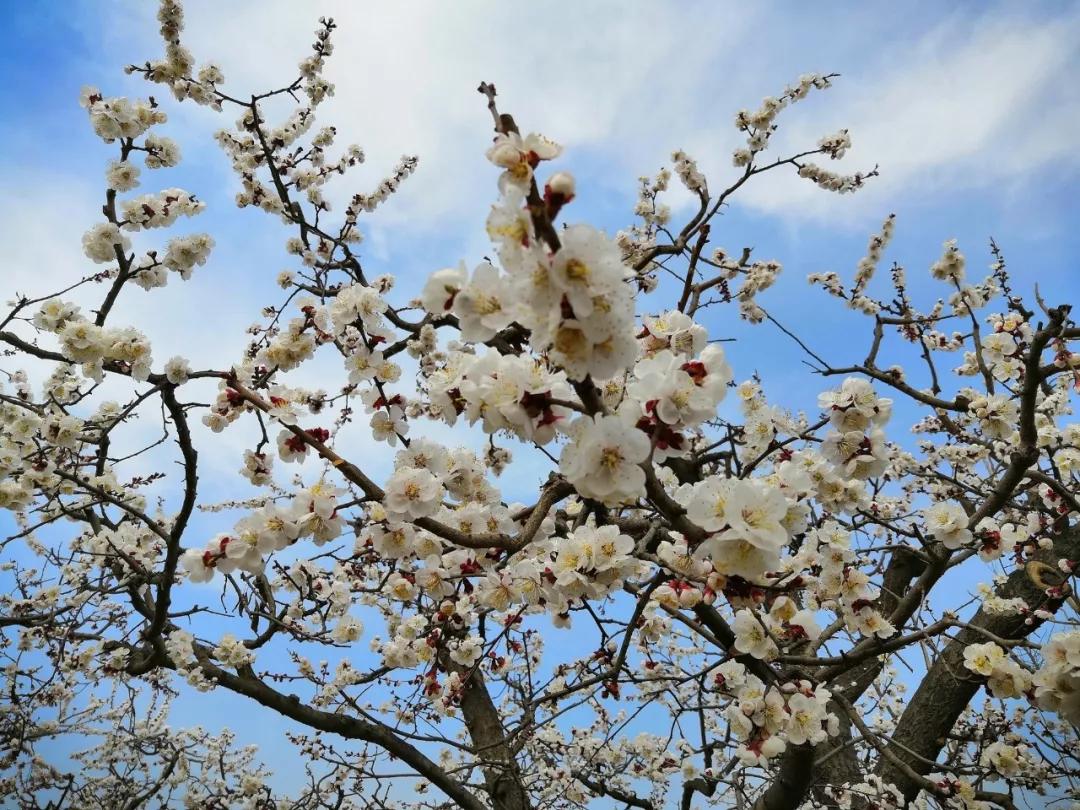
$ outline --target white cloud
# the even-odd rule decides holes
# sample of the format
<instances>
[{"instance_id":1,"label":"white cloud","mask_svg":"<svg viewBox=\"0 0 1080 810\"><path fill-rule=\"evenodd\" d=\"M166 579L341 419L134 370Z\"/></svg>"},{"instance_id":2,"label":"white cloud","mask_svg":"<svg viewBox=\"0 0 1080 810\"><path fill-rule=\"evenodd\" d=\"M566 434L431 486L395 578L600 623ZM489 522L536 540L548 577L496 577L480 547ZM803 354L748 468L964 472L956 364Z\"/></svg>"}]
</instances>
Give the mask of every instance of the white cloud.
<instances>
[{"instance_id":1,"label":"white cloud","mask_svg":"<svg viewBox=\"0 0 1080 810\"><path fill-rule=\"evenodd\" d=\"M887 48L870 70L843 76L831 92L830 103L804 115L797 107L782 115L778 144L805 145L843 126L850 129L854 145L843 162L826 166L850 172L880 164L882 174L860 193L860 206L838 204L834 196L822 194L811 183L780 175L749 186L741 201L760 209L789 216L829 216L856 211L879 220L883 205L924 193L943 197L951 190L1022 182L1053 162L1076 167L1075 139L1080 127L1080 92L1072 78L1080 61L1080 14L1063 18L1040 21L1003 17L973 21L968 16L946 20L915 42L898 42Z\"/></svg>"},{"instance_id":2,"label":"white cloud","mask_svg":"<svg viewBox=\"0 0 1080 810\"><path fill-rule=\"evenodd\" d=\"M87 260L80 245L83 232L99 218L105 191L95 184L99 173L95 171L82 176L15 174L10 178L21 194L0 198L0 244L4 245L2 255L5 299L12 299L16 293L34 298L53 293L107 267ZM136 327L152 338L156 371L172 355L180 354L190 359L194 367L205 368L220 364L223 356L239 359L246 343L242 328L258 315L257 304L241 293L251 287L240 278L221 272L224 262L215 255L210 266L197 268L187 283L172 274L167 288L145 291L133 285L125 286L110 317L110 323ZM136 248L161 248L168 239L180 233L213 227L205 213L201 222L198 218L164 232L152 231L132 235ZM81 307L85 316L92 317L107 291L108 282L84 284L60 297ZM26 317L37 309L34 305L21 314ZM16 332L30 333L15 323Z\"/></svg>"},{"instance_id":3,"label":"white cloud","mask_svg":"<svg viewBox=\"0 0 1080 810\"><path fill-rule=\"evenodd\" d=\"M847 15L843 27L826 15L783 14L767 5L650 3L628 12L620 2L530 4L471 2L452 3L234 2L188 1L186 39L198 60L218 60L235 90L259 90L289 79L319 14L333 15L340 25L328 74L339 90L322 118L337 125L343 143L358 141L369 154L368 165L342 192L371 188L403 151L421 155L421 169L368 226L383 257L394 258L386 233L438 234L474 251L483 249L478 226L493 195L493 175L481 157L491 126L475 88L480 79L496 82L504 110L513 112L523 128L541 130L571 147L567 157L603 167L592 194L630 193L634 176L658 168L672 146L686 147L708 169L715 186L732 174L729 155L739 139L730 124L734 109L755 104L759 95L778 92L793 75L780 77L770 63L800 63L800 70L839 67L845 74L828 97L785 112L776 144L802 148L843 125L851 130L855 145L842 165L851 170L880 164L882 173L856 204L834 198L785 172L758 179L738 194L742 204L794 219L878 219L882 208L912 195L1022 181L1036 169L1058 160L1076 165L1071 141L1080 127L1080 92L1069 78L1079 59L1080 15L1038 20L1019 9L940 15L937 21L912 23L901 14ZM139 3L119 33L133 58L156 55L151 4ZM206 127L203 115L185 110L179 120Z\"/></svg>"},{"instance_id":4,"label":"white cloud","mask_svg":"<svg viewBox=\"0 0 1080 810\"><path fill-rule=\"evenodd\" d=\"M586 148L623 166L636 166L628 181L643 169L655 170L671 148L687 106L700 102L692 97L696 77L705 73L718 51L735 50L756 14L727 4L697 6L692 27L665 3L641 5L631 14L616 0L584 4L565 2L525 5L513 3L294 3L277 0L223 4L191 0L186 3L186 41L198 61L212 59L224 67L228 89L243 93L287 82L307 50L318 15L333 15L339 25L328 75L337 87L336 97L325 105L320 121L337 125L342 144L358 141L368 154L368 164L347 189L369 190L404 152L421 156L420 170L374 220L376 229L407 225L416 232L481 220L494 195L495 173L482 156L491 135L491 121L476 87L482 79L497 84L503 111L512 112L523 129L538 129L564 143L579 157ZM125 54L133 49L153 49L131 57L154 57L160 52L145 3L137 5L137 30L123 32ZM672 65L689 82L672 83Z\"/></svg>"},{"instance_id":5,"label":"white cloud","mask_svg":"<svg viewBox=\"0 0 1080 810\"><path fill-rule=\"evenodd\" d=\"M21 194L0 197L0 238L4 302L20 295L36 298L55 292L105 267L90 263L81 250L81 232L99 216L104 191L94 185L100 174L95 171L84 176L13 174L10 178ZM108 322L116 326L133 326L151 338L155 371L161 371L168 357L178 354L189 358L194 368L218 368L240 358L246 341L242 328L258 314L256 305L244 294L244 279L219 273L226 262L214 257L208 267L197 268L192 280L185 282L173 275L167 288L147 292L129 283L121 294ZM244 449L256 441L236 430L211 438L201 424L193 424L205 464L226 479L233 477ZM161 437L161 416L154 406L140 408L135 421L116 433L114 456L125 456ZM176 452L170 442L123 465L123 475L132 476L170 469ZM106 295L107 283L86 283L60 297L80 306L84 315L90 317ZM3 360L5 370L25 369L36 389L54 369L54 364L20 355ZM110 375L91 402L91 409L107 399L128 402L139 386ZM213 382L197 381L184 388L185 399L211 401L217 388ZM7 327L26 339L37 338L43 347L56 349L54 337L37 334L26 324L16 321ZM147 247L164 242L162 232L135 235ZM30 318L38 307L33 304L20 314Z\"/></svg>"},{"instance_id":6,"label":"white cloud","mask_svg":"<svg viewBox=\"0 0 1080 810\"><path fill-rule=\"evenodd\" d=\"M12 187L20 190L18 195L11 194L0 196L0 236L2 249L4 302L18 294L32 297L49 292L58 283L66 286L93 272L95 268L83 255L80 245L81 231L73 228L61 238L72 222L90 222L103 200L86 179L34 173L9 175ZM95 296L85 287L65 297L81 304L90 302Z\"/></svg>"}]
</instances>

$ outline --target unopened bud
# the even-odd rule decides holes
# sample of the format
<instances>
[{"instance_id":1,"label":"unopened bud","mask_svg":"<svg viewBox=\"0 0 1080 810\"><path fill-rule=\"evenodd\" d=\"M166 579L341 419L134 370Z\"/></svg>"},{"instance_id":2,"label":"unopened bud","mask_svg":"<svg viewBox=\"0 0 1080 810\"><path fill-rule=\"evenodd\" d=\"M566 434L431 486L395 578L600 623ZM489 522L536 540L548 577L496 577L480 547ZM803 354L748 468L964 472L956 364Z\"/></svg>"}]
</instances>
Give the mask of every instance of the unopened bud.
<instances>
[{"instance_id":1,"label":"unopened bud","mask_svg":"<svg viewBox=\"0 0 1080 810\"><path fill-rule=\"evenodd\" d=\"M573 175L568 172L560 171L551 176L547 183L547 188L553 194L561 195L567 201L575 195L576 185Z\"/></svg>"}]
</instances>

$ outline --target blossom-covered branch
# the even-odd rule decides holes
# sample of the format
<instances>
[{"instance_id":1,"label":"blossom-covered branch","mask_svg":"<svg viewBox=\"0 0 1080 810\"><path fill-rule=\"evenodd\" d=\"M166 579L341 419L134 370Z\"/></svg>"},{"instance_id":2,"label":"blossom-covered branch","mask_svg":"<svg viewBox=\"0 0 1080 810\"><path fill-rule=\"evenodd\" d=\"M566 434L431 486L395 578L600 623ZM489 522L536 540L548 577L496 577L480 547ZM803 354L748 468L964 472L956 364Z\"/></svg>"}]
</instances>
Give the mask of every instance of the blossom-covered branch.
<instances>
[{"instance_id":1,"label":"blossom-covered branch","mask_svg":"<svg viewBox=\"0 0 1080 810\"><path fill-rule=\"evenodd\" d=\"M479 84L476 171L490 172L493 203L485 224L492 258L455 262L418 280L366 273L361 252L366 222L420 165L404 155L373 189L338 191L365 155L358 145L336 151L337 128L316 122L335 87L326 76L336 24L324 18L298 71L274 89L233 90L213 63L198 67L184 44L181 5L162 0L158 17L166 55L128 68L174 96L236 117L214 136L236 172L238 206L261 209L289 229L275 299L256 309L244 351L196 369L186 357L154 357L154 338L120 322L129 296L164 305L165 287L215 269L209 232L158 238L185 218L213 216L197 195L178 188L138 194L145 173L180 163L163 102L82 93L92 129L110 149L101 214L81 242L90 267L61 280L58 291L18 291L0 322L0 505L15 523L2 548L3 790L26 806L372 807L577 808L586 806L780 808L1020 807L1028 796L1077 797L1080 649L1076 591L1080 425L1070 420L1080 382L1079 332L1067 302L1024 301L996 243L988 276L969 283L965 256L952 240L929 270L943 297L921 305L899 261L879 272L901 221L889 215L847 282L836 272L813 273L810 283L866 319L867 353L830 362L764 308L781 281L781 261L713 243L738 238L717 215L763 173L789 172L827 192L856 192L878 172L825 169L851 146L847 129L778 156L771 136L802 99L832 86L836 74L810 74L734 118L741 139L729 176L706 177L689 153L673 151L671 168L642 179L626 228L611 236L576 217L577 180L560 165L564 147L516 121L491 82ZM289 791L234 734L176 728L168 707L215 689L286 719L301 762ZM810 359L824 390L795 413L770 400L770 383L747 371L754 355L716 338L731 317L782 329ZM674 177L696 201L682 222L664 201ZM313 390L297 382L318 360L341 376ZM205 461L238 446L239 484Z\"/></svg>"}]
</instances>

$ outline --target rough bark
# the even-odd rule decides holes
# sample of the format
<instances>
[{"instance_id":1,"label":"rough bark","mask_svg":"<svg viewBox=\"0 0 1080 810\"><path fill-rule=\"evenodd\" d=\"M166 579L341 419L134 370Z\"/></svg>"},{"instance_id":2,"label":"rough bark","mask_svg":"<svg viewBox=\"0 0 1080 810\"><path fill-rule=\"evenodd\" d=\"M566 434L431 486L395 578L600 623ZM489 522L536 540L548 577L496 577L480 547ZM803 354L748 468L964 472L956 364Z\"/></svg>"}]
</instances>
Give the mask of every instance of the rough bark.
<instances>
[{"instance_id":1,"label":"rough bark","mask_svg":"<svg viewBox=\"0 0 1080 810\"><path fill-rule=\"evenodd\" d=\"M981 608L966 627L962 629L935 660L908 704L886 749L920 775L928 774L946 742L947 736L961 714L986 680L975 675L964 667L963 651L968 645L988 641L986 633L1008 640L1021 640L1039 628L1038 621L1028 625L1023 616L990 614ZM1033 581L1026 567L1012 573L998 593L1005 599L1021 598L1031 607L1054 611L1063 603L1060 599L1049 599L1043 589ZM1036 558L1053 566L1060 559L1080 560L1080 530L1074 527L1056 541L1053 550L1039 554ZM883 756L876 769L877 773L900 788L909 801L917 795L921 786L896 763Z\"/></svg>"},{"instance_id":2,"label":"rough bark","mask_svg":"<svg viewBox=\"0 0 1080 810\"><path fill-rule=\"evenodd\" d=\"M467 677L461 695L460 707L475 750L481 762L486 785L495 810L530 810L531 802L513 751L507 741L501 717L491 697L480 671L462 672Z\"/></svg>"},{"instance_id":3,"label":"rough bark","mask_svg":"<svg viewBox=\"0 0 1080 810\"><path fill-rule=\"evenodd\" d=\"M799 805L810 787L813 775L814 747L809 745L789 747L782 758L776 778L754 803L753 810L788 810Z\"/></svg>"}]
</instances>

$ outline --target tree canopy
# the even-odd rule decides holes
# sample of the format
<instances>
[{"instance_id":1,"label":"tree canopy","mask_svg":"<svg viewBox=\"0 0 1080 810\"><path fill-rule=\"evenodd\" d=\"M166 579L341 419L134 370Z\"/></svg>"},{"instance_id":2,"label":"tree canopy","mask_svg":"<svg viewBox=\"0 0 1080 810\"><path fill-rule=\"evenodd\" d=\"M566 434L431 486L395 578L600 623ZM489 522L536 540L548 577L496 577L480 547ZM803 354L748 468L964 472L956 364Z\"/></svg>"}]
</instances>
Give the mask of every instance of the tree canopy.
<instances>
[{"instance_id":1,"label":"tree canopy","mask_svg":"<svg viewBox=\"0 0 1080 810\"><path fill-rule=\"evenodd\" d=\"M828 168L852 143L844 129L794 154L776 155L769 140L791 108L838 77L811 73L733 120L746 143L732 155L730 176L706 178L691 155L674 151L670 167L640 181L638 204L614 237L573 217L577 187L558 141L515 119L491 82L477 94L477 171L491 172L490 259L453 265L419 279L365 274L361 225L418 167L405 155L371 193L341 192L342 180L365 156L316 115L329 94L334 22L325 18L290 84L242 94L185 49L180 3L159 3L164 56L127 69L171 91L172 101L112 97L87 87L80 102L110 154L100 218L82 237L91 272L65 268L57 291L4 290L13 301L0 315L0 503L15 527L1 545L2 792L20 807L479 808L1014 808L1079 797L1080 651L1075 574L1080 558L1080 423L1070 421L1080 382L1079 332L1068 303L1011 276L1003 252L991 241L989 274L971 280L961 248L950 240L930 270L942 297L919 302L899 261L883 266L895 219L888 216L849 275L814 273L809 293L751 247L728 253L713 244L719 216L742 187L765 172L792 172L828 193L857 193L879 170L845 174ZM117 300L141 286L157 308L211 257L214 231L158 237L206 206L189 190L136 191L181 158L178 144L159 132L176 102L200 104L236 119L214 135L237 173L239 207L259 208L289 229L278 301L253 303L248 350L204 369L154 355L153 338L112 318ZM253 748L169 714L175 697L213 691L293 721L297 790L283 794ZM722 322L733 317L783 328L817 389L796 413L768 401L749 347L723 341ZM849 364L835 367L769 314L759 295L773 288L860 313L866 333L851 337ZM200 469L200 452L228 433L247 448L234 459L250 496L223 502ZM338 375L315 389L292 382L293 371L329 357ZM680 217L665 201L677 184L695 203ZM85 312L71 297L91 289L98 304ZM374 457L393 457L392 474L374 473Z\"/></svg>"}]
</instances>

